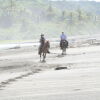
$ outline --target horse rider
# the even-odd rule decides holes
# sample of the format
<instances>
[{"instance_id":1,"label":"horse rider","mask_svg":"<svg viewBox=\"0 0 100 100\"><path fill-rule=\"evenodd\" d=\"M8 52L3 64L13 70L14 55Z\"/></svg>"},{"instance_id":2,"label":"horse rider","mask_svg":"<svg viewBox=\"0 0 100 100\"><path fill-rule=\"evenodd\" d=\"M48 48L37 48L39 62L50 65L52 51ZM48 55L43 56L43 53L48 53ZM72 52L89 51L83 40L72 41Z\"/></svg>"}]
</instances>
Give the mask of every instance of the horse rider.
<instances>
[{"instance_id":1,"label":"horse rider","mask_svg":"<svg viewBox=\"0 0 100 100\"><path fill-rule=\"evenodd\" d=\"M40 44L39 49L39 55L41 51L43 46L44 46L45 42L45 39L44 34L41 34L40 41L39 40Z\"/></svg>"},{"instance_id":2,"label":"horse rider","mask_svg":"<svg viewBox=\"0 0 100 100\"><path fill-rule=\"evenodd\" d=\"M63 41L67 41L67 37L63 31L60 37L61 41L60 39L60 48L61 46Z\"/></svg>"},{"instance_id":3,"label":"horse rider","mask_svg":"<svg viewBox=\"0 0 100 100\"><path fill-rule=\"evenodd\" d=\"M40 43L40 47L44 46L45 40L44 34L41 34Z\"/></svg>"},{"instance_id":4,"label":"horse rider","mask_svg":"<svg viewBox=\"0 0 100 100\"><path fill-rule=\"evenodd\" d=\"M40 55L40 52L42 49L46 41L45 36L44 38L44 34L41 34L40 42L39 53ZM48 49L47 53L50 53Z\"/></svg>"}]
</instances>

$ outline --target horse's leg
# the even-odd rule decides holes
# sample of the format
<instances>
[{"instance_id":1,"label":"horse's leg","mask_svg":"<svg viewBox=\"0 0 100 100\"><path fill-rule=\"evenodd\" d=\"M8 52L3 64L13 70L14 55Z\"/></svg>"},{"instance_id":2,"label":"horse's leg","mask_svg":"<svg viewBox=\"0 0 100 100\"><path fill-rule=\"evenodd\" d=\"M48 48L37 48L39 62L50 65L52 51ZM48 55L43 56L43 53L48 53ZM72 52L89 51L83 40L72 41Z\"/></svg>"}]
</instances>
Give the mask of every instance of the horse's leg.
<instances>
[{"instance_id":1,"label":"horse's leg","mask_svg":"<svg viewBox=\"0 0 100 100\"><path fill-rule=\"evenodd\" d=\"M41 60L41 53L40 55L40 62Z\"/></svg>"},{"instance_id":2,"label":"horse's leg","mask_svg":"<svg viewBox=\"0 0 100 100\"><path fill-rule=\"evenodd\" d=\"M46 53L43 55L45 55L44 58L44 62L46 58Z\"/></svg>"},{"instance_id":3,"label":"horse's leg","mask_svg":"<svg viewBox=\"0 0 100 100\"><path fill-rule=\"evenodd\" d=\"M63 55L66 55L66 48L63 48Z\"/></svg>"},{"instance_id":4,"label":"horse's leg","mask_svg":"<svg viewBox=\"0 0 100 100\"><path fill-rule=\"evenodd\" d=\"M43 63L45 60L45 56L43 52Z\"/></svg>"},{"instance_id":5,"label":"horse's leg","mask_svg":"<svg viewBox=\"0 0 100 100\"><path fill-rule=\"evenodd\" d=\"M63 54L63 48L62 50L62 56Z\"/></svg>"},{"instance_id":6,"label":"horse's leg","mask_svg":"<svg viewBox=\"0 0 100 100\"><path fill-rule=\"evenodd\" d=\"M43 56L42 61L44 61L44 52L42 55L42 58Z\"/></svg>"},{"instance_id":7,"label":"horse's leg","mask_svg":"<svg viewBox=\"0 0 100 100\"><path fill-rule=\"evenodd\" d=\"M62 50L62 56L63 54L63 48Z\"/></svg>"},{"instance_id":8,"label":"horse's leg","mask_svg":"<svg viewBox=\"0 0 100 100\"><path fill-rule=\"evenodd\" d=\"M46 54L47 53L43 53L43 62L45 62Z\"/></svg>"},{"instance_id":9,"label":"horse's leg","mask_svg":"<svg viewBox=\"0 0 100 100\"><path fill-rule=\"evenodd\" d=\"M64 55L64 49L62 49L62 55Z\"/></svg>"},{"instance_id":10,"label":"horse's leg","mask_svg":"<svg viewBox=\"0 0 100 100\"><path fill-rule=\"evenodd\" d=\"M66 54L66 48L65 50L65 56Z\"/></svg>"},{"instance_id":11,"label":"horse's leg","mask_svg":"<svg viewBox=\"0 0 100 100\"><path fill-rule=\"evenodd\" d=\"M66 56L66 49L65 47L64 53Z\"/></svg>"}]
</instances>

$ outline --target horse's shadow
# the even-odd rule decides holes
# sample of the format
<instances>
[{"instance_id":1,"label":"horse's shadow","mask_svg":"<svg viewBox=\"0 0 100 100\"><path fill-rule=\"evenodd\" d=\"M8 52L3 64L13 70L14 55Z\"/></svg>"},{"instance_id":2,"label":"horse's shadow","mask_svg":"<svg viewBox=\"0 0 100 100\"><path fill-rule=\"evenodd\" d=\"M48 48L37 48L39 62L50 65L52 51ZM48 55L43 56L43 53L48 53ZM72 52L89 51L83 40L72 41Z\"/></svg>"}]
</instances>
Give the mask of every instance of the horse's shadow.
<instances>
[{"instance_id":1,"label":"horse's shadow","mask_svg":"<svg viewBox=\"0 0 100 100\"><path fill-rule=\"evenodd\" d=\"M38 61L41 63L46 63L46 60L41 60L43 61Z\"/></svg>"},{"instance_id":2,"label":"horse's shadow","mask_svg":"<svg viewBox=\"0 0 100 100\"><path fill-rule=\"evenodd\" d=\"M68 54L59 54L55 57L62 58L60 57L64 57Z\"/></svg>"}]
</instances>

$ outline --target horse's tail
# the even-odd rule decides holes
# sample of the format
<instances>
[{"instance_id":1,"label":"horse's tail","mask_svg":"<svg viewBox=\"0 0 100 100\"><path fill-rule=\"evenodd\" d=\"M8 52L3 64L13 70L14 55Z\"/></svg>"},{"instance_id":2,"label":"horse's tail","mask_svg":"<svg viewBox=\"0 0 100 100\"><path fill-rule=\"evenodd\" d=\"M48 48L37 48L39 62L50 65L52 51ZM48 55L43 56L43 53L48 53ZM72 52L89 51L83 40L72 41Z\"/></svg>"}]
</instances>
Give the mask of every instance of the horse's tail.
<instances>
[{"instance_id":1,"label":"horse's tail","mask_svg":"<svg viewBox=\"0 0 100 100\"><path fill-rule=\"evenodd\" d=\"M68 49L69 43L66 39L66 46Z\"/></svg>"}]
</instances>

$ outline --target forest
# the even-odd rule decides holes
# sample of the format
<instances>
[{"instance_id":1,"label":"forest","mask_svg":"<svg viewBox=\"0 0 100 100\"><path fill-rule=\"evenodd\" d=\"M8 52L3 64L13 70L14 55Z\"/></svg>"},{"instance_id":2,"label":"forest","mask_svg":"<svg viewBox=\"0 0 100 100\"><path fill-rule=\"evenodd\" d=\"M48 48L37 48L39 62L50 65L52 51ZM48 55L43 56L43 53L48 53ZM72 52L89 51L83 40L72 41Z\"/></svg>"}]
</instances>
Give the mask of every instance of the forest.
<instances>
[{"instance_id":1,"label":"forest","mask_svg":"<svg viewBox=\"0 0 100 100\"><path fill-rule=\"evenodd\" d=\"M42 0L0 0L0 40L31 40L38 39L41 33L45 34L47 38L58 38L62 31L69 35L69 36L74 35L79 35L90 34L90 35L94 34L98 34L100 30L100 4L99 2L91 1L68 1L64 0L60 1Z\"/></svg>"}]
</instances>

